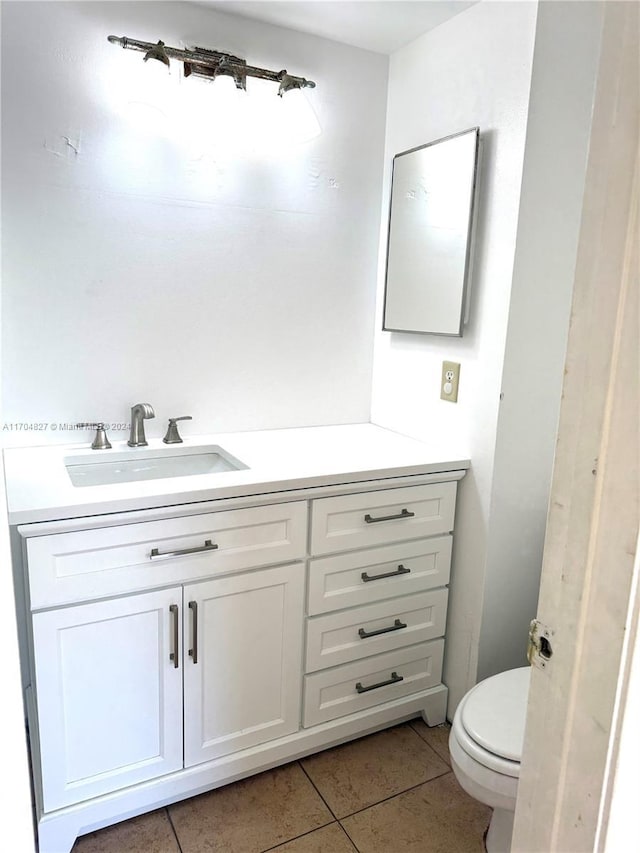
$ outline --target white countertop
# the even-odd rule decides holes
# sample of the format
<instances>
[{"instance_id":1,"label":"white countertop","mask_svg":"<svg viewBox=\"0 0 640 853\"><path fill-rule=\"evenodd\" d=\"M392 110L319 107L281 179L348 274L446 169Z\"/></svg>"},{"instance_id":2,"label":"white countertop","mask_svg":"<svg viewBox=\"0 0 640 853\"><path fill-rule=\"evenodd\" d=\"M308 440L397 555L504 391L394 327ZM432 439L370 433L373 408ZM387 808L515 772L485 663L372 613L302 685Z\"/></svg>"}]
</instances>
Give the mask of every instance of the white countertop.
<instances>
[{"instance_id":1,"label":"white countertop","mask_svg":"<svg viewBox=\"0 0 640 853\"><path fill-rule=\"evenodd\" d=\"M424 443L370 424L353 424L185 437L183 447L217 445L249 467L243 470L105 485L76 487L72 484L64 463L65 456L89 449L89 444L10 448L4 450L5 474L10 524L20 524L159 507L401 476L468 469L470 463L467 454L441 443ZM159 439L149 440L149 449L157 448L170 455L172 450ZM113 442L113 451L127 451L126 442ZM104 450L87 452L87 462L96 454L110 454Z\"/></svg>"}]
</instances>

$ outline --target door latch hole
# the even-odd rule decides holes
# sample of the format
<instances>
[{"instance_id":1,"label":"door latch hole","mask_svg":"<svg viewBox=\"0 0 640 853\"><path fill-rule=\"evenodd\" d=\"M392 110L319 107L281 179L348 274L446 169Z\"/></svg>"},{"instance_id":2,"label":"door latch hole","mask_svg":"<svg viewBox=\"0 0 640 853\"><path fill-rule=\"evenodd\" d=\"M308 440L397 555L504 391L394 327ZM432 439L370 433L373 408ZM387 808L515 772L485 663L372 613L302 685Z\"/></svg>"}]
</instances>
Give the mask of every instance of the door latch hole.
<instances>
[{"instance_id":1,"label":"door latch hole","mask_svg":"<svg viewBox=\"0 0 640 853\"><path fill-rule=\"evenodd\" d=\"M550 660L552 656L553 651L549 642L547 638L543 636L539 636L539 654L546 660Z\"/></svg>"}]
</instances>

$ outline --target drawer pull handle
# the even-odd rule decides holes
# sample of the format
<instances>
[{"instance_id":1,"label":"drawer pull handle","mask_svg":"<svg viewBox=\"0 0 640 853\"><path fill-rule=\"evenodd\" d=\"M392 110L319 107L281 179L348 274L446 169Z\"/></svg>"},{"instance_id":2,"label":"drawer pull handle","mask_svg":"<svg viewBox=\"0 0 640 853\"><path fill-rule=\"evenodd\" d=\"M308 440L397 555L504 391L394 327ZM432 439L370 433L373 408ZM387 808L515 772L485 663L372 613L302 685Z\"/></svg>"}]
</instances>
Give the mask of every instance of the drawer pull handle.
<instances>
[{"instance_id":1,"label":"drawer pull handle","mask_svg":"<svg viewBox=\"0 0 640 853\"><path fill-rule=\"evenodd\" d=\"M153 548L150 553L150 559L152 560L156 559L176 557L215 550L219 547L217 544L213 544L211 540L205 540L204 545L191 548L161 553L157 548Z\"/></svg>"},{"instance_id":2,"label":"drawer pull handle","mask_svg":"<svg viewBox=\"0 0 640 853\"><path fill-rule=\"evenodd\" d=\"M170 612L173 616L173 650L169 656L170 660L174 662L174 668L179 668L179 619L178 606L174 604L169 607Z\"/></svg>"},{"instance_id":3,"label":"drawer pull handle","mask_svg":"<svg viewBox=\"0 0 640 853\"><path fill-rule=\"evenodd\" d=\"M407 624L402 622L400 619L396 618L393 625L383 628L367 632L362 628L358 629L358 634L361 639L372 637L383 634L403 629L407 627Z\"/></svg>"},{"instance_id":4,"label":"drawer pull handle","mask_svg":"<svg viewBox=\"0 0 640 853\"><path fill-rule=\"evenodd\" d=\"M369 582L391 577L395 577L410 573L411 569L405 567L404 565L400 564L396 570L373 576L369 576L366 571L361 573L361 578L363 582Z\"/></svg>"},{"instance_id":5,"label":"drawer pull handle","mask_svg":"<svg viewBox=\"0 0 640 853\"><path fill-rule=\"evenodd\" d=\"M409 518L414 517L415 513L403 508L400 513L393 515L378 517L373 517L369 514L364 515L364 519L367 524Z\"/></svg>"},{"instance_id":6,"label":"drawer pull handle","mask_svg":"<svg viewBox=\"0 0 640 853\"><path fill-rule=\"evenodd\" d=\"M189 656L191 656L194 664L197 664L198 660L197 656L198 652L197 648L198 638L198 606L196 601L191 601L187 604L192 613L192 647L188 652Z\"/></svg>"},{"instance_id":7,"label":"drawer pull handle","mask_svg":"<svg viewBox=\"0 0 640 853\"><path fill-rule=\"evenodd\" d=\"M399 676L396 671L392 671L390 679L389 679L364 688L361 682L356 683L355 687L358 694L364 693L369 691L400 682L404 680L403 676Z\"/></svg>"}]
</instances>

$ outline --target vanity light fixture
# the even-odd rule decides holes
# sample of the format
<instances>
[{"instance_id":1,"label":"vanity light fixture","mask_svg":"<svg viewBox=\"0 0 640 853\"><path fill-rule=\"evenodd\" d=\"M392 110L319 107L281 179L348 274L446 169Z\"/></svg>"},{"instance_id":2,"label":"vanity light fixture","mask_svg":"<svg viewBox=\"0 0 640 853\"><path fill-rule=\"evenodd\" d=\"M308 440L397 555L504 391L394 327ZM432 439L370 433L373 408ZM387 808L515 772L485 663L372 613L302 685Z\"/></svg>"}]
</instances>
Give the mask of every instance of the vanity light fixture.
<instances>
[{"instance_id":1,"label":"vanity light fixture","mask_svg":"<svg viewBox=\"0 0 640 853\"><path fill-rule=\"evenodd\" d=\"M154 44L130 38L110 35L108 41L128 49L144 52L144 61L155 59L170 67L170 58L183 62L185 78L192 75L212 80L221 75L233 77L237 89L246 90L246 77L259 78L279 83L278 95L281 97L286 92L294 89L315 88L315 82L302 77L291 75L285 70L276 72L254 66L247 65L246 60L236 56L218 51L197 47L190 49L181 49L168 46L161 40Z\"/></svg>"}]
</instances>

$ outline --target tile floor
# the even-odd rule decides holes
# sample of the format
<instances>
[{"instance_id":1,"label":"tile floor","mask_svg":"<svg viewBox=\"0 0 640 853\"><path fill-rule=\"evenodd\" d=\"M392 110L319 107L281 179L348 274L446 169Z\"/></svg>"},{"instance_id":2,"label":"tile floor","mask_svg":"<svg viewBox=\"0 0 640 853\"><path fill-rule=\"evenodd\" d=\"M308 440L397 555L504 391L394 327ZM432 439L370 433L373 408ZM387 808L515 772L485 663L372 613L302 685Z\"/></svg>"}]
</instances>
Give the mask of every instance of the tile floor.
<instances>
[{"instance_id":1,"label":"tile floor","mask_svg":"<svg viewBox=\"0 0 640 853\"><path fill-rule=\"evenodd\" d=\"M483 840L491 810L468 797L459 787L449 765L448 725L430 729L421 720L414 721L380 732L102 830L77 839L72 853L285 853L483 853Z\"/></svg>"}]
</instances>

